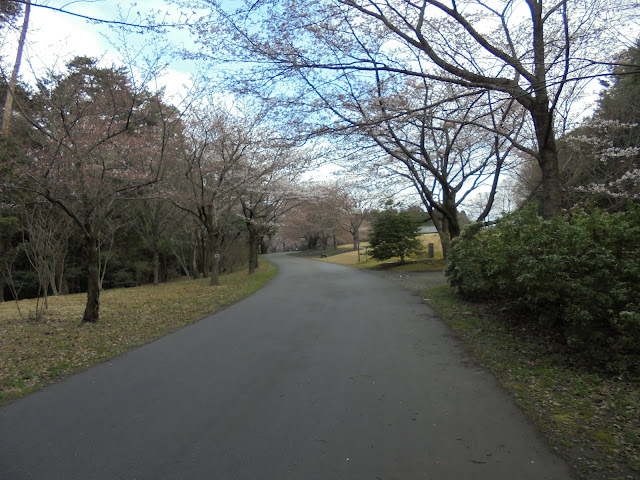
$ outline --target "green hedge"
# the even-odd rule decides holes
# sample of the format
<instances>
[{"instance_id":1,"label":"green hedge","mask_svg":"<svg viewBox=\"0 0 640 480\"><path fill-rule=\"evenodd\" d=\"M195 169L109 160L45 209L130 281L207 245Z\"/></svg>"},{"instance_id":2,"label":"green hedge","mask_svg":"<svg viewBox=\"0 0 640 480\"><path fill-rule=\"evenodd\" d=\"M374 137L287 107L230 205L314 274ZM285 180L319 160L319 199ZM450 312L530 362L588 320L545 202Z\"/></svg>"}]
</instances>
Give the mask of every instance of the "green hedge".
<instances>
[{"instance_id":1,"label":"green hedge","mask_svg":"<svg viewBox=\"0 0 640 480\"><path fill-rule=\"evenodd\" d=\"M609 214L599 210L590 212L578 211L546 221L538 217L536 205L531 205L489 227L474 225L467 227L453 245L446 271L450 284L464 297L471 300L499 301L528 314L523 316L559 334L580 359L615 372L625 371L640 373L640 206L631 204L626 212Z\"/></svg>"}]
</instances>

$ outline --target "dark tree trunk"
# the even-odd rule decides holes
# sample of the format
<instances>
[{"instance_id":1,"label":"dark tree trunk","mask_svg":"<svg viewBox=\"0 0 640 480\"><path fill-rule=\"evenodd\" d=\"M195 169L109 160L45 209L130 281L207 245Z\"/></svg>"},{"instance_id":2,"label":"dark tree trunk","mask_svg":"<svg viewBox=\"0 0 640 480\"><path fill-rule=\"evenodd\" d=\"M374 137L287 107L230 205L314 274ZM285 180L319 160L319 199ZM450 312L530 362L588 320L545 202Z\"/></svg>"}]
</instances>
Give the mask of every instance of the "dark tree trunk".
<instances>
[{"instance_id":1,"label":"dark tree trunk","mask_svg":"<svg viewBox=\"0 0 640 480\"><path fill-rule=\"evenodd\" d=\"M538 162L542 172L542 186L543 196L541 208L541 215L545 220L562 213L561 202L562 193L559 169L558 153L553 125L553 112L550 108L548 95L544 79L546 74L544 60L543 21L538 19L535 33L534 52L536 59L536 76L541 79L536 87L534 100L529 110L532 116L538 148ZM536 5L536 16L541 16L541 2Z\"/></svg>"},{"instance_id":2,"label":"dark tree trunk","mask_svg":"<svg viewBox=\"0 0 640 480\"><path fill-rule=\"evenodd\" d=\"M158 286L159 282L159 269L160 263L159 258L159 254L156 247L154 251L153 256L153 284Z\"/></svg>"},{"instance_id":3,"label":"dark tree trunk","mask_svg":"<svg viewBox=\"0 0 640 480\"><path fill-rule=\"evenodd\" d=\"M260 238L256 230L255 226L251 224L247 224L249 241L249 274L253 274L258 266L258 251Z\"/></svg>"},{"instance_id":4,"label":"dark tree trunk","mask_svg":"<svg viewBox=\"0 0 640 480\"><path fill-rule=\"evenodd\" d=\"M446 261L450 250L452 240L459 236L461 231L456 204L455 203L455 197L445 196L445 198L442 206L446 214L433 210L430 213L439 235L442 247L443 257Z\"/></svg>"},{"instance_id":5,"label":"dark tree trunk","mask_svg":"<svg viewBox=\"0 0 640 480\"><path fill-rule=\"evenodd\" d=\"M212 255L211 265L210 282L210 286L215 286L219 285L219 258L215 257L215 255Z\"/></svg>"},{"instance_id":6,"label":"dark tree trunk","mask_svg":"<svg viewBox=\"0 0 640 480\"><path fill-rule=\"evenodd\" d=\"M69 293L69 288L67 276L66 271L61 278L61 283L60 290L62 295L68 295Z\"/></svg>"},{"instance_id":7,"label":"dark tree trunk","mask_svg":"<svg viewBox=\"0 0 640 480\"><path fill-rule=\"evenodd\" d=\"M218 252L220 245L220 237L218 233L214 231L208 231L208 247L206 250L208 254L209 262L210 285L215 286L219 285L219 259Z\"/></svg>"},{"instance_id":8,"label":"dark tree trunk","mask_svg":"<svg viewBox=\"0 0 640 480\"><path fill-rule=\"evenodd\" d=\"M210 259L209 257L210 249L207 244L204 234L201 232L197 235L198 245L198 249L200 253L201 259L202 275L205 279L209 276L210 264Z\"/></svg>"},{"instance_id":9,"label":"dark tree trunk","mask_svg":"<svg viewBox=\"0 0 640 480\"><path fill-rule=\"evenodd\" d=\"M543 195L541 209L541 215L544 219L548 219L561 213L562 209L562 191L559 171L558 154L554 139L552 139L539 151L539 163L542 174L542 191Z\"/></svg>"},{"instance_id":10,"label":"dark tree trunk","mask_svg":"<svg viewBox=\"0 0 640 480\"><path fill-rule=\"evenodd\" d=\"M200 271L198 267L198 254L199 248L198 237L195 233L191 239L191 267L194 274L194 278L200 278ZM187 274L188 276L188 271Z\"/></svg>"},{"instance_id":11,"label":"dark tree trunk","mask_svg":"<svg viewBox=\"0 0 640 480\"><path fill-rule=\"evenodd\" d=\"M94 238L90 238L87 242L88 251L87 264L87 299L86 306L82 321L96 323L99 319L99 297L100 291L99 264L98 241Z\"/></svg>"},{"instance_id":12,"label":"dark tree trunk","mask_svg":"<svg viewBox=\"0 0 640 480\"><path fill-rule=\"evenodd\" d=\"M307 241L309 250L314 250L319 248L319 237L317 236L313 236L307 239L309 240Z\"/></svg>"}]
</instances>

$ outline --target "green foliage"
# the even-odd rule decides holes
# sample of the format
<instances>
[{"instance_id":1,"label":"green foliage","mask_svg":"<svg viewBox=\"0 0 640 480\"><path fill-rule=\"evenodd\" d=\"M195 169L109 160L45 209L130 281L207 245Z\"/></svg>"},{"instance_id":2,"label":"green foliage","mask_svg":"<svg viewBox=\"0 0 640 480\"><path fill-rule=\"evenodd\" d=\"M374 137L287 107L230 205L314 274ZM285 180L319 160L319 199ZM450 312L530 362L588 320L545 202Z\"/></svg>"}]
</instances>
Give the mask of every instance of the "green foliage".
<instances>
[{"instance_id":1,"label":"green foliage","mask_svg":"<svg viewBox=\"0 0 640 480\"><path fill-rule=\"evenodd\" d=\"M0 0L0 28L5 27L5 24L13 22L18 16L21 12L22 8L21 4L17 2L8 0Z\"/></svg>"},{"instance_id":2,"label":"green foliage","mask_svg":"<svg viewBox=\"0 0 640 480\"><path fill-rule=\"evenodd\" d=\"M20 226L19 219L13 216L4 216L0 215L0 240L9 238L16 234L19 230Z\"/></svg>"},{"instance_id":3,"label":"green foliage","mask_svg":"<svg viewBox=\"0 0 640 480\"><path fill-rule=\"evenodd\" d=\"M495 300L506 303L559 334L583 361L614 371L640 371L640 241L640 206L631 204L627 211L611 214L598 210L589 213L579 210L545 221L537 215L536 206L531 205L507 217L494 227L482 230L476 225L467 228L453 246L446 271L450 284L465 298L475 300Z\"/></svg>"},{"instance_id":4,"label":"green foliage","mask_svg":"<svg viewBox=\"0 0 640 480\"><path fill-rule=\"evenodd\" d=\"M405 257L409 255L418 253L423 250L423 246L419 239L419 223L411 212L404 211L400 212L390 209L388 209L376 215L370 236L370 248L369 253L374 259L381 260L386 260L395 257L400 257L403 264Z\"/></svg>"}]
</instances>

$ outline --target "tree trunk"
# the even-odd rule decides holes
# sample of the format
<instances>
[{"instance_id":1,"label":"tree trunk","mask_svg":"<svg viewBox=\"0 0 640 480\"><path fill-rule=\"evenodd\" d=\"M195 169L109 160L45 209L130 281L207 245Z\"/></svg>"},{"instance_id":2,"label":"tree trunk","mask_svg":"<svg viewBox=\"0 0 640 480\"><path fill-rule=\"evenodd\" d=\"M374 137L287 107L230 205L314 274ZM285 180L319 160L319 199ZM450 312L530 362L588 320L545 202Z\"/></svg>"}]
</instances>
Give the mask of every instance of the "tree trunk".
<instances>
[{"instance_id":1,"label":"tree trunk","mask_svg":"<svg viewBox=\"0 0 640 480\"><path fill-rule=\"evenodd\" d=\"M66 284L65 259L66 255L65 253L65 257L60 257L58 267L56 271L58 274L54 280L57 286L58 295L68 294L68 288Z\"/></svg>"},{"instance_id":2,"label":"tree trunk","mask_svg":"<svg viewBox=\"0 0 640 480\"><path fill-rule=\"evenodd\" d=\"M250 275L254 273L258 266L258 259L259 237L257 232L255 226L251 224L247 224L249 241L249 273Z\"/></svg>"},{"instance_id":3,"label":"tree trunk","mask_svg":"<svg viewBox=\"0 0 640 480\"><path fill-rule=\"evenodd\" d=\"M545 220L562 213L562 191L560 179L557 150L555 148L555 142L553 142L553 148L546 147L540 151L539 163L542 173L542 191L543 195L541 209L541 215Z\"/></svg>"},{"instance_id":4,"label":"tree trunk","mask_svg":"<svg viewBox=\"0 0 640 480\"><path fill-rule=\"evenodd\" d=\"M3 303L5 301L4 290L7 283L6 280L5 276L3 271L0 271L0 303ZM6 246L5 244L5 240L1 237L0 238L0 255L5 255Z\"/></svg>"},{"instance_id":5,"label":"tree trunk","mask_svg":"<svg viewBox=\"0 0 640 480\"><path fill-rule=\"evenodd\" d=\"M94 238L90 238L87 242L88 246L87 268L87 299L86 306L82 321L96 323L99 319L99 300L100 288L99 253L98 240Z\"/></svg>"},{"instance_id":6,"label":"tree trunk","mask_svg":"<svg viewBox=\"0 0 640 480\"><path fill-rule=\"evenodd\" d=\"M449 232L445 229L438 231L441 243L443 254L443 258L446 260L448 257L451 247L451 240L452 240Z\"/></svg>"},{"instance_id":7,"label":"tree trunk","mask_svg":"<svg viewBox=\"0 0 640 480\"><path fill-rule=\"evenodd\" d=\"M260 246L260 253L263 254L267 254L268 252L269 247L271 243L271 236L265 236L267 237L263 237L261 241L259 242ZM265 241L265 238L269 239Z\"/></svg>"},{"instance_id":8,"label":"tree trunk","mask_svg":"<svg viewBox=\"0 0 640 480\"><path fill-rule=\"evenodd\" d=\"M203 277L206 278L208 277L210 268L210 254L209 256L210 249L207 244L207 241L204 236L203 232L199 232L199 235L197 235L198 248L201 258L201 272Z\"/></svg>"},{"instance_id":9,"label":"tree trunk","mask_svg":"<svg viewBox=\"0 0 640 480\"><path fill-rule=\"evenodd\" d=\"M220 238L217 232L213 231L209 231L207 241L208 239L208 247L207 251L208 253L209 263L210 285L215 286L219 285L219 255L218 251L220 246Z\"/></svg>"},{"instance_id":10,"label":"tree trunk","mask_svg":"<svg viewBox=\"0 0 640 480\"><path fill-rule=\"evenodd\" d=\"M154 249L153 258L153 284L158 286L159 282L159 264L160 266L159 257L159 253L157 249L158 248Z\"/></svg>"},{"instance_id":11,"label":"tree trunk","mask_svg":"<svg viewBox=\"0 0 640 480\"><path fill-rule=\"evenodd\" d=\"M193 233L191 240L191 266L194 273L194 278L200 278L200 271L198 267L198 263L197 258L199 249L199 245L197 235Z\"/></svg>"},{"instance_id":12,"label":"tree trunk","mask_svg":"<svg viewBox=\"0 0 640 480\"><path fill-rule=\"evenodd\" d=\"M457 208L455 204L455 198L445 198L442 206L447 213L446 215L443 214L434 210L430 213L439 235L442 247L443 254L443 258L447 260L451 246L451 241L460 235L461 229L458 217Z\"/></svg>"},{"instance_id":13,"label":"tree trunk","mask_svg":"<svg viewBox=\"0 0 640 480\"><path fill-rule=\"evenodd\" d=\"M218 286L219 284L219 258L212 254L211 265L210 282L210 286Z\"/></svg>"},{"instance_id":14,"label":"tree trunk","mask_svg":"<svg viewBox=\"0 0 640 480\"><path fill-rule=\"evenodd\" d=\"M60 290L62 295L68 295L69 293L69 288L67 276L65 271L62 276L60 280Z\"/></svg>"},{"instance_id":15,"label":"tree trunk","mask_svg":"<svg viewBox=\"0 0 640 480\"><path fill-rule=\"evenodd\" d=\"M562 209L561 205L562 191L560 179L558 155L557 148L553 126L553 114L549 111L547 95L541 94L537 103L531 111L534 123L535 132L539 150L538 162L542 172L542 184L543 196L541 208L541 214L544 219L548 219L554 216L561 214Z\"/></svg>"}]
</instances>

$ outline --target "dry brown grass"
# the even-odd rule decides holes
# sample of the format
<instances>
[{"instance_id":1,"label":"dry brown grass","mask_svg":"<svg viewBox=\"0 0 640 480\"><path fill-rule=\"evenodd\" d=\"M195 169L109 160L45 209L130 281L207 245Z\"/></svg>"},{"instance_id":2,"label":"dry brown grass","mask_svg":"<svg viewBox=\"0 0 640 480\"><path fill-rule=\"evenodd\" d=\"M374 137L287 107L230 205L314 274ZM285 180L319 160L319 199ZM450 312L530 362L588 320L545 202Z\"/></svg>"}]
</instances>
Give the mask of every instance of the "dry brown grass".
<instances>
[{"instance_id":1,"label":"dry brown grass","mask_svg":"<svg viewBox=\"0 0 640 480\"><path fill-rule=\"evenodd\" d=\"M22 300L20 306L24 319L18 313L15 302L0 303L0 403L4 403L35 390L58 378L113 357L136 346L142 345L198 320L253 293L275 275L276 267L263 260L256 274L249 276L244 271L220 276L221 286L208 286L208 279L176 282L158 285L105 291L101 295L101 318L97 324L84 324L80 323L86 299L84 294L50 297L48 309L40 319L34 319L36 300Z\"/></svg>"},{"instance_id":2,"label":"dry brown grass","mask_svg":"<svg viewBox=\"0 0 640 480\"><path fill-rule=\"evenodd\" d=\"M362 268L375 268L385 264L391 264L399 262L400 258L394 258L384 261L378 261L365 254L365 248L368 246L368 242L361 242L360 257L358 259L358 252L351 250L352 246L348 245L339 246L338 249L343 249L348 250L344 253L335 255L331 255L325 258L317 258L323 261L348 266L354 266ZM433 261L440 263L443 257L442 248L438 234L424 234L419 237L425 248L425 250L422 254L408 257L407 262L423 262L432 260L427 258L427 250L429 242L434 244L434 257ZM422 269L414 265L424 265L424 263L414 264L413 270L419 270Z\"/></svg>"}]
</instances>

